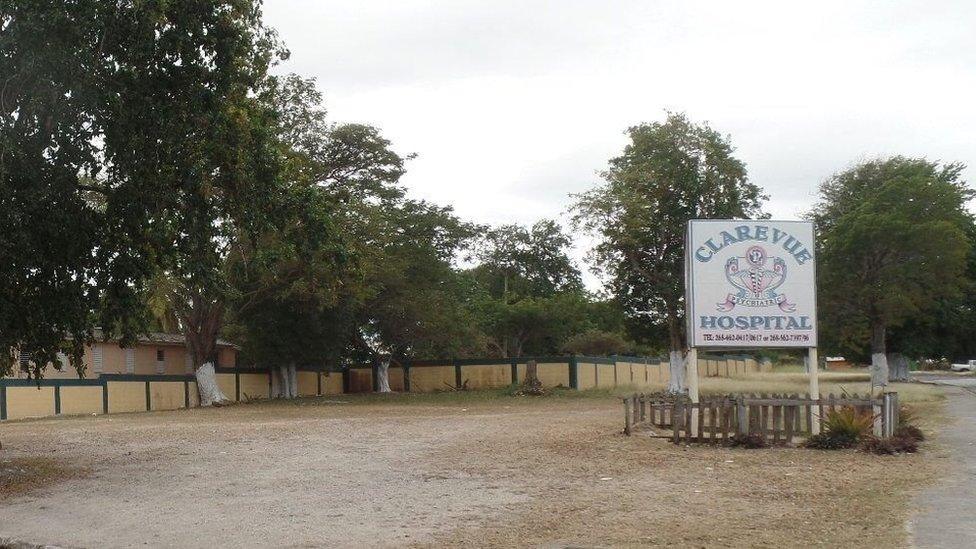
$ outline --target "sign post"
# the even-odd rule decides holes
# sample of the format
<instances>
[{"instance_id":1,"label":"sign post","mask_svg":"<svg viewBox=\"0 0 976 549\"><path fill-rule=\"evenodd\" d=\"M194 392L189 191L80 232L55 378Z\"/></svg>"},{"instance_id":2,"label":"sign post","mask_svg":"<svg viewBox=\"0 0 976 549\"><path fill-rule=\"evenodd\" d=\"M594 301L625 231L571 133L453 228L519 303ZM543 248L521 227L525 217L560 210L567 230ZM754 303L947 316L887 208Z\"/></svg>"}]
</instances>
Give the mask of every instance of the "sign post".
<instances>
[{"instance_id":1,"label":"sign post","mask_svg":"<svg viewBox=\"0 0 976 549\"><path fill-rule=\"evenodd\" d=\"M815 245L813 223L801 221L748 220L690 220L688 226L686 245L686 306L689 350L686 363L689 396L694 403L698 401L697 349L786 348L806 348L809 361L809 384L811 398L818 399L816 290ZM811 426L816 433L818 424Z\"/></svg>"}]
</instances>

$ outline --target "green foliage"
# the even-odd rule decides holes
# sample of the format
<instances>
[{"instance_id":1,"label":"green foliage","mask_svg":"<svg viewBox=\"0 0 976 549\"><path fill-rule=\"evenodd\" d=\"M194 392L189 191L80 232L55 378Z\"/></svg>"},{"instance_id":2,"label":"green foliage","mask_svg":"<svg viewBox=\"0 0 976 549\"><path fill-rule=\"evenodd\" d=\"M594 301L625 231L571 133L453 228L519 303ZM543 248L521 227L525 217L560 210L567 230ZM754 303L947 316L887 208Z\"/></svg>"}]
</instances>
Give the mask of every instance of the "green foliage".
<instances>
[{"instance_id":1,"label":"green foliage","mask_svg":"<svg viewBox=\"0 0 976 549\"><path fill-rule=\"evenodd\" d=\"M632 344L625 340L621 333L609 332L597 329L592 329L570 336L562 345L562 351L568 353L593 356L605 356L617 354L624 354L633 348Z\"/></svg>"},{"instance_id":2,"label":"green foliage","mask_svg":"<svg viewBox=\"0 0 976 549\"><path fill-rule=\"evenodd\" d=\"M818 229L818 296L821 306L825 343L835 348L862 352L870 339L872 352L885 352L885 333L888 328L901 325L909 318L931 315L940 300L957 298L965 284L965 267L970 245L966 232L973 222L964 205L974 195L960 179L963 165L938 163L916 158L895 157L866 162L832 176L821 185L821 200L810 214Z\"/></svg>"},{"instance_id":3,"label":"green foliage","mask_svg":"<svg viewBox=\"0 0 976 549\"><path fill-rule=\"evenodd\" d=\"M748 182L745 165L735 157L729 140L705 124L696 124L682 114L669 113L665 121L634 126L627 131L630 141L621 155L610 160L609 168L602 174L605 182L596 188L576 196L574 225L601 238L592 253L592 258L608 279L614 295L629 316L638 318L643 326L657 325L666 346L672 350L683 349L684 240L687 221L691 219L726 218L749 218L761 216L760 205L765 198L758 187Z\"/></svg>"},{"instance_id":4,"label":"green foliage","mask_svg":"<svg viewBox=\"0 0 976 549\"><path fill-rule=\"evenodd\" d=\"M843 407L839 409L829 411L823 421L823 432L808 438L804 445L809 448L824 449L845 449L855 447L862 438L869 435L873 428L874 417L868 413L859 413L854 407Z\"/></svg>"},{"instance_id":5,"label":"green foliage","mask_svg":"<svg viewBox=\"0 0 976 549\"><path fill-rule=\"evenodd\" d=\"M476 245L475 256L481 263L471 272L491 296L511 302L523 297L549 297L564 292L582 292L583 287L579 270L574 266L567 253L572 243L571 238L552 220L544 219L535 223L530 229L517 225L506 225L489 230Z\"/></svg>"},{"instance_id":6,"label":"green foliage","mask_svg":"<svg viewBox=\"0 0 976 549\"><path fill-rule=\"evenodd\" d=\"M253 99L270 63L282 53L273 33L262 25L259 3L246 0L120 3L85 0L77 2L7 2L0 18L0 74L4 75L0 136L0 230L5 235L2 256L19 258L0 278L0 348L18 348L33 354L35 376L63 348L74 365L80 368L83 344L91 341L95 322L129 342L148 325L149 283L163 270L182 292L183 300L206 304L206 315L185 314L181 321L211 333L213 340L221 315L218 295L226 288L221 265L229 240L262 224L273 209L277 151L266 130L268 112ZM12 358L5 351L0 371L9 372Z\"/></svg>"}]
</instances>

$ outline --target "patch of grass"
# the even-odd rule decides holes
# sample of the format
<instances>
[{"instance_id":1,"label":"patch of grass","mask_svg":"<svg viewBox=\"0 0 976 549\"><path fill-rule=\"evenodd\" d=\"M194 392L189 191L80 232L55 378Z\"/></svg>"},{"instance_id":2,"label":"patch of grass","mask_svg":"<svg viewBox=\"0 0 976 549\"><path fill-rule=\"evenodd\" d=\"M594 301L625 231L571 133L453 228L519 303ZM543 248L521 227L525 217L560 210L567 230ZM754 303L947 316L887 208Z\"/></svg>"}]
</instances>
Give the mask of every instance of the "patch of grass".
<instances>
[{"instance_id":1,"label":"patch of grass","mask_svg":"<svg viewBox=\"0 0 976 549\"><path fill-rule=\"evenodd\" d=\"M72 478L82 477L90 473L90 468L72 466L51 458L43 457L0 458L0 500L38 488Z\"/></svg>"},{"instance_id":2,"label":"patch of grass","mask_svg":"<svg viewBox=\"0 0 976 549\"><path fill-rule=\"evenodd\" d=\"M702 378L701 383L701 392L705 394L722 395L732 393L747 393L806 394L808 390L808 379L806 373L777 373L753 373L740 375L732 378ZM832 393L839 396L844 393L868 394L871 390L869 374L841 372L821 372L819 376L821 394L826 395ZM901 403L909 402L913 403L941 401L945 398L942 390L937 386L915 383L894 383L889 385L890 389L899 393L899 399Z\"/></svg>"},{"instance_id":3,"label":"patch of grass","mask_svg":"<svg viewBox=\"0 0 976 549\"><path fill-rule=\"evenodd\" d=\"M509 404L513 402L546 402L554 400L565 401L585 399L602 400L616 400L636 392L652 392L654 388L623 385L613 388L598 388L582 390L575 390L565 387L547 387L544 395L527 396L519 393L523 388L521 384L515 384L504 387L488 389L418 393L395 392L391 393L358 393L338 395L326 395L319 397L303 397L287 400L255 400L248 404L294 406L347 405L369 405L384 404L429 406L446 405L467 405L481 403Z\"/></svg>"}]
</instances>

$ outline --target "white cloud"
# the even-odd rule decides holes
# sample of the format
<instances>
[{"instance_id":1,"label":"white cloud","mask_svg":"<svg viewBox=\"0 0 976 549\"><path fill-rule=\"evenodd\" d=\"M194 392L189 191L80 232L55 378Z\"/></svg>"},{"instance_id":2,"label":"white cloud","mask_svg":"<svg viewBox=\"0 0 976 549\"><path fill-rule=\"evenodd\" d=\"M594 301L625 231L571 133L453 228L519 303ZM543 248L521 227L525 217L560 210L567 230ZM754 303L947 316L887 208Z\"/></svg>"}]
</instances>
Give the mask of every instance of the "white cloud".
<instances>
[{"instance_id":1,"label":"white cloud","mask_svg":"<svg viewBox=\"0 0 976 549\"><path fill-rule=\"evenodd\" d=\"M624 144L623 132L630 124L662 118L665 109L684 111L731 137L752 178L772 196L767 209L777 217L794 218L815 200L816 186L823 178L861 158L900 153L976 164L971 132L976 123L976 32L976 6L968 2L742 2L534 1L371 1L271 0L265 5L266 21L277 28L293 53L282 69L318 77L334 119L379 125L400 151L419 153L404 181L414 195L454 206L461 216L481 222L531 222L540 217L559 217L571 201L568 196L598 181L595 174Z\"/></svg>"}]
</instances>

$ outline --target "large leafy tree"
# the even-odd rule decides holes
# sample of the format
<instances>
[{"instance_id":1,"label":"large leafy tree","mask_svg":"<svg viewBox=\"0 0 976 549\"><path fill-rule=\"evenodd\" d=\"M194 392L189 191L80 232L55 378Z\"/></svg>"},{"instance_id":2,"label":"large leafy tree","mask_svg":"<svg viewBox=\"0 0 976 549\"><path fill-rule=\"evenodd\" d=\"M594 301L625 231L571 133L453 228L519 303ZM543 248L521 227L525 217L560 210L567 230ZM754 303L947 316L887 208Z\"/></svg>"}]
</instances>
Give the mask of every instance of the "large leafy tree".
<instances>
[{"instance_id":1,"label":"large leafy tree","mask_svg":"<svg viewBox=\"0 0 976 549\"><path fill-rule=\"evenodd\" d=\"M818 228L819 301L828 342L857 347L869 346L877 384L888 381L886 353L888 331L915 316L930 314L940 299L957 298L965 285L966 260L971 245L965 233L973 221L964 204L974 195L961 179L962 164L941 164L920 158L893 157L865 162L834 175L821 184L821 200L810 213Z\"/></svg>"},{"instance_id":2,"label":"large leafy tree","mask_svg":"<svg viewBox=\"0 0 976 549\"><path fill-rule=\"evenodd\" d=\"M52 357L56 341L70 335L72 361L80 358L81 345L90 339L97 309L105 332L121 331L127 338L146 328L150 280L166 280L174 312L198 368L212 360L225 308L227 290L225 261L237 242L253 238L273 222L282 190L278 176L281 151L273 131L274 112L256 99L269 65L282 52L273 33L261 24L260 2L243 0L163 2L85 2L6 2L3 12L4 136L4 202L15 206L39 199L34 208L50 213L30 216L20 233L30 231L43 240L17 239L10 252L33 258L6 292L24 308L27 285L33 284L37 310L48 308L44 317L31 316L2 343L35 351L39 368ZM211 374L199 383L203 403L222 399ZM59 222L78 236L70 246L54 248L61 238L50 227ZM53 282L38 285L28 277L42 275ZM45 303L59 303L64 313L58 314Z\"/></svg>"},{"instance_id":3,"label":"large leafy tree","mask_svg":"<svg viewBox=\"0 0 976 549\"><path fill-rule=\"evenodd\" d=\"M667 331L671 373L670 392L683 389L686 336L683 318L684 274L684 239L688 219L749 218L761 216L760 205L765 198L759 188L748 181L745 165L737 158L729 140L705 124L694 123L682 114L669 113L665 121L631 127L627 133L630 139L622 154L610 160L609 167L603 174L604 184L579 195L573 211L576 225L600 238L592 253L595 263L608 279L611 291L630 316L640 318L648 325L663 325Z\"/></svg>"}]
</instances>

